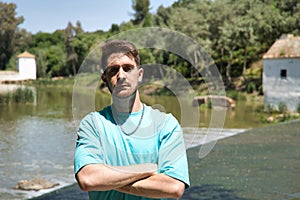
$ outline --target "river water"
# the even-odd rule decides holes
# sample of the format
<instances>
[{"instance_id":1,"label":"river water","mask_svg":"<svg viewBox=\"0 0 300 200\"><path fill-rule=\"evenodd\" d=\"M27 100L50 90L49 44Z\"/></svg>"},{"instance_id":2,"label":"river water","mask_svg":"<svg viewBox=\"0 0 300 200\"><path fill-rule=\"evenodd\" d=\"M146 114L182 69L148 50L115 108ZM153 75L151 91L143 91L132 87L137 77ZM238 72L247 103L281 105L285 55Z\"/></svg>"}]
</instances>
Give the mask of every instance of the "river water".
<instances>
[{"instance_id":1,"label":"river water","mask_svg":"<svg viewBox=\"0 0 300 200\"><path fill-rule=\"evenodd\" d=\"M57 182L62 186L69 184L74 182L72 162L73 151L75 136L75 127L73 122L71 106L71 90L51 88L44 88L42 89L37 89L36 96L37 101L36 104L4 104L0 105L0 178L0 199L23 199L38 195L38 192L29 192L17 191L12 189L18 181L23 179L42 178L50 181Z\"/></svg>"},{"instance_id":2,"label":"river water","mask_svg":"<svg viewBox=\"0 0 300 200\"><path fill-rule=\"evenodd\" d=\"M39 87L35 89L36 101L34 104L0 104L0 195L0 199L25 199L41 195L43 193L52 191L51 189L39 191L39 192L31 191L30 192L11 189L22 179L42 178L61 185L54 189L75 183L73 172L73 158L76 136L75 137L76 128L72 111L72 88L54 87ZM225 128L243 129L260 126L259 119L254 118L254 107L243 103L239 103L234 111L226 111ZM177 104L175 97L163 97L144 97L145 101L164 109L168 112L172 112L176 117L180 118L180 110ZM201 111L199 123L201 127L208 127L211 119L211 113L208 111ZM110 103L110 99L108 95L97 104L98 109ZM186 109L194 109L188 103ZM184 126L193 126L196 124L190 124L187 122Z\"/></svg>"}]
</instances>

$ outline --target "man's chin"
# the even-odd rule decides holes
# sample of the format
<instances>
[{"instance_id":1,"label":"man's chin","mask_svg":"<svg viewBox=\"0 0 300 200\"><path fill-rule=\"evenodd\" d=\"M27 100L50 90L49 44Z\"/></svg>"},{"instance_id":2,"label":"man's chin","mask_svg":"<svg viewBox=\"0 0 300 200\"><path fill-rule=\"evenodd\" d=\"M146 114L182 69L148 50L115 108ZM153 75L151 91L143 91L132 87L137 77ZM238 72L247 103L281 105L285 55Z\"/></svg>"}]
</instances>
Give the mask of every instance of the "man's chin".
<instances>
[{"instance_id":1,"label":"man's chin","mask_svg":"<svg viewBox=\"0 0 300 200\"><path fill-rule=\"evenodd\" d=\"M113 92L113 96L120 99L125 99L130 97L134 94L132 93L122 91L118 92Z\"/></svg>"}]
</instances>

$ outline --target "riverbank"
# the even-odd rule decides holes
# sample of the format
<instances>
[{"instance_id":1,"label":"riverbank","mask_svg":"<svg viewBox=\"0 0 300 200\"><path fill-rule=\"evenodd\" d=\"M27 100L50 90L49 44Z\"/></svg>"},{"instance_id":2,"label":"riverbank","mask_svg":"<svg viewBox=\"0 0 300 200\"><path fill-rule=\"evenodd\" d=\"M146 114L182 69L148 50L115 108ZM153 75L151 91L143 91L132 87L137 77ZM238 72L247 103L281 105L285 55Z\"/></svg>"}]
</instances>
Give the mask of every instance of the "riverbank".
<instances>
[{"instance_id":1,"label":"riverbank","mask_svg":"<svg viewBox=\"0 0 300 200\"><path fill-rule=\"evenodd\" d=\"M281 122L288 121L300 118L299 110L298 112L287 112L284 104L278 109L280 110L275 110L270 107L264 107L264 97L262 93L261 89L254 89L258 87L251 88L251 84L247 88L242 82L243 78L237 78L234 84L237 89L234 90L232 89L226 91L226 97L231 98L234 102L234 104L239 104L239 102L244 102L247 104L252 104L255 110L253 111L256 113L253 117L257 118L259 122L263 125L276 124ZM44 87L73 88L74 85L86 87L94 89L97 87L99 92L103 92L109 95L109 91L97 74L88 75L88 74L76 78L72 77L57 77L49 79L45 79L43 78L36 81L30 81L26 84L35 85L39 87ZM169 88L164 86L162 82L158 81L147 84L143 84L139 89L141 94L145 96L174 96L174 94ZM201 81L196 81L192 79L188 81L190 85L193 90L192 92L197 95L202 96L210 95L206 84ZM210 105L201 105L199 109L204 110L210 109ZM252 78L258 76L253 74L248 76ZM81 84L74 84L77 80ZM192 104L192 98L191 101Z\"/></svg>"},{"instance_id":2,"label":"riverbank","mask_svg":"<svg viewBox=\"0 0 300 200\"><path fill-rule=\"evenodd\" d=\"M243 104L252 104L255 110L250 112L256 113L253 116L260 125L261 126L283 122L292 120L300 118L299 111L295 113L287 112L284 105L281 106L279 110L275 110L270 107L265 108L264 103L264 97L259 91L253 90L245 90L241 85L241 81L237 81L236 86L241 89L235 90L226 90L226 96L232 99L235 106L243 102ZM108 94L110 93L104 83L100 80L97 74L85 74L75 78L73 77L65 77L43 78L33 81L28 81L23 84L35 87L48 88L62 88L72 90L76 86L94 89L99 88L96 92L101 94L101 92ZM148 84L144 84L139 88L141 95L147 97L143 99L149 98L146 96L175 96L169 88L164 86L160 81L156 81ZM193 90L192 92L197 95L202 96L210 95L205 84L201 81L189 80L190 85ZM210 110L210 104L201 104L199 109L206 112ZM4 97L0 102L6 102L8 98ZM235 113L234 109L230 109L226 112ZM193 99L191 96L191 102L187 103L192 103Z\"/></svg>"}]
</instances>

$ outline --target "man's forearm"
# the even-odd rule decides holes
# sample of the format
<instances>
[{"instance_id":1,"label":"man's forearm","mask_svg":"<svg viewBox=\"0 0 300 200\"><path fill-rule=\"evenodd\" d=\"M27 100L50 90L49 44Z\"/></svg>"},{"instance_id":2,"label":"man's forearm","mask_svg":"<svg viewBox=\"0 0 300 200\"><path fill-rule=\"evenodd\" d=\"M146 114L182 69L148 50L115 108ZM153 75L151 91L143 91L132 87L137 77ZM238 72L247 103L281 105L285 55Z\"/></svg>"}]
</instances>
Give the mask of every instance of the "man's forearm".
<instances>
[{"instance_id":1,"label":"man's forearm","mask_svg":"<svg viewBox=\"0 0 300 200\"><path fill-rule=\"evenodd\" d=\"M168 176L164 174L158 174L142 179L135 182L131 184L121 187L117 189L116 190L121 192L130 194L152 198L180 198L182 195L185 189L185 184L182 182L178 180Z\"/></svg>"},{"instance_id":2,"label":"man's forearm","mask_svg":"<svg viewBox=\"0 0 300 200\"><path fill-rule=\"evenodd\" d=\"M85 191L96 190L103 191L115 189L130 184L139 180L150 176L156 173L157 169L157 165L153 164L146 164L126 166L110 166L99 164L91 164L84 167L77 173L76 177L78 182L81 189Z\"/></svg>"}]
</instances>

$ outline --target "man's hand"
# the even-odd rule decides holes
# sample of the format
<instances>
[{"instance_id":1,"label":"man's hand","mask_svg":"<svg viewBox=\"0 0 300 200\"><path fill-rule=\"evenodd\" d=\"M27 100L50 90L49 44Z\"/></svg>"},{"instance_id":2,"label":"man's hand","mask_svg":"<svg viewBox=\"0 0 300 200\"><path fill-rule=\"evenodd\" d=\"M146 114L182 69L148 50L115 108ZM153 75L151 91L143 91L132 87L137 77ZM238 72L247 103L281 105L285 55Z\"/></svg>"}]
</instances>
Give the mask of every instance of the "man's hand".
<instances>
[{"instance_id":1,"label":"man's hand","mask_svg":"<svg viewBox=\"0 0 300 200\"><path fill-rule=\"evenodd\" d=\"M111 166L100 164L90 164L83 167L76 175L77 180L82 190L85 191L96 190L103 191L115 189L131 184L137 181L148 177L153 175L157 173L157 164L148 163L144 164L125 166Z\"/></svg>"},{"instance_id":2,"label":"man's hand","mask_svg":"<svg viewBox=\"0 0 300 200\"><path fill-rule=\"evenodd\" d=\"M116 190L121 192L130 194L152 198L179 198L183 195L185 188L185 184L182 182L178 180L168 176L164 174L156 174L137 181L131 184L121 187L117 189Z\"/></svg>"},{"instance_id":3,"label":"man's hand","mask_svg":"<svg viewBox=\"0 0 300 200\"><path fill-rule=\"evenodd\" d=\"M83 191L87 191L96 190L101 191L114 190L125 193L152 198L177 198L181 197L185 189L185 184L178 180L164 174L157 174L157 164L146 163L146 164L133 165L127 166L111 166L99 164L91 164L84 167L77 173L76 177L80 187Z\"/></svg>"}]
</instances>

